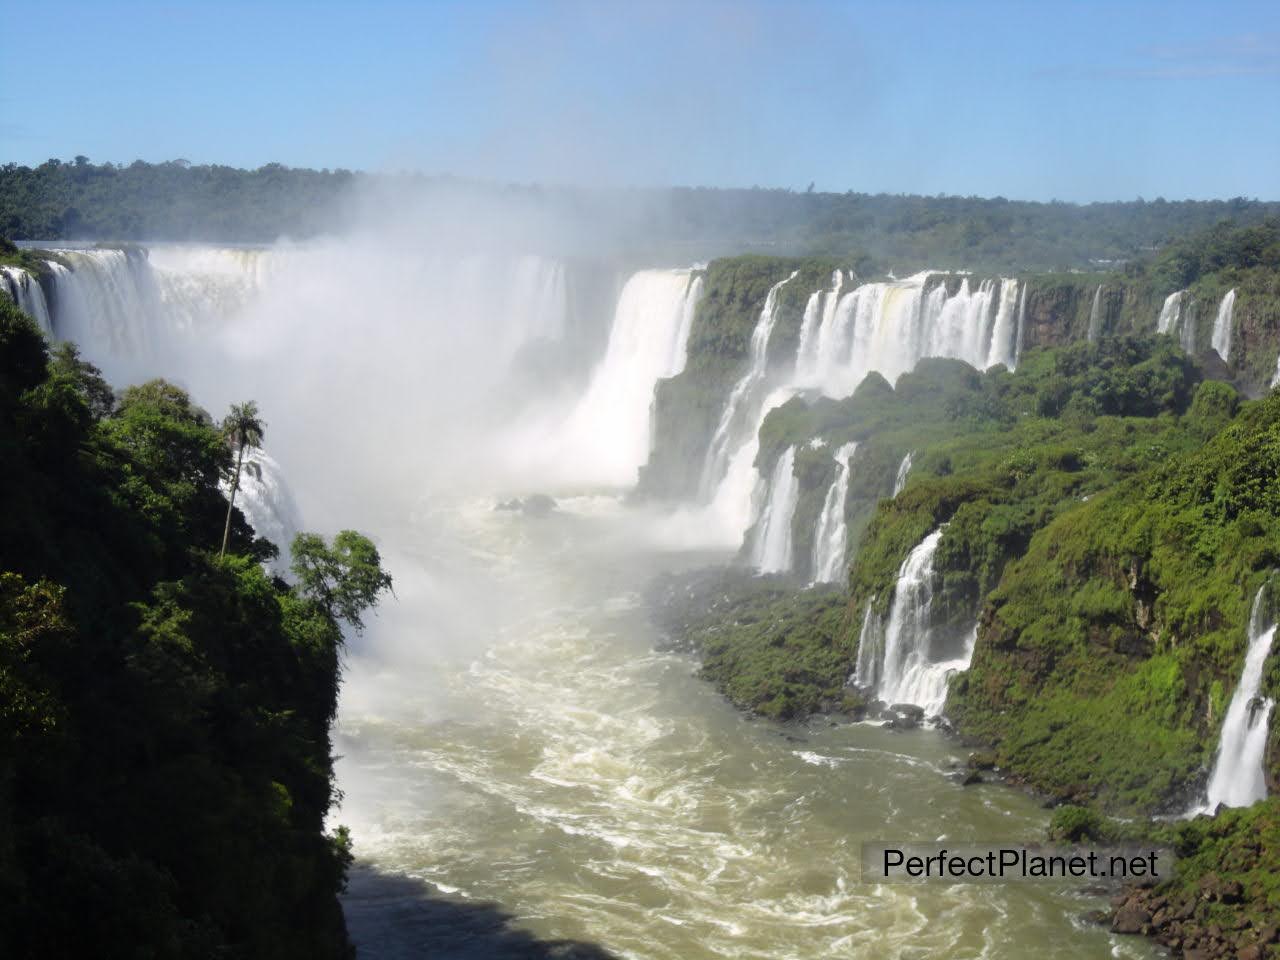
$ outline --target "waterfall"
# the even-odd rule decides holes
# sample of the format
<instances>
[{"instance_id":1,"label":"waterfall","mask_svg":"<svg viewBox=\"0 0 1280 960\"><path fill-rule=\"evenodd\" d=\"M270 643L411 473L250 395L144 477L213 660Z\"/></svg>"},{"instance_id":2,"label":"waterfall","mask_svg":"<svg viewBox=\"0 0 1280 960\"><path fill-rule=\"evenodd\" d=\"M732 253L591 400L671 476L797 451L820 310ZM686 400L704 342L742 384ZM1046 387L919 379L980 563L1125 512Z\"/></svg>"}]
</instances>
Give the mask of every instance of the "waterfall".
<instances>
[{"instance_id":1,"label":"waterfall","mask_svg":"<svg viewBox=\"0 0 1280 960\"><path fill-rule=\"evenodd\" d=\"M818 335L820 330L829 329L840 300L840 295L844 281L844 274L837 269L833 273L831 291L815 291L809 298L802 321L796 360L796 380L802 380L815 375L820 356Z\"/></svg>"},{"instance_id":2,"label":"waterfall","mask_svg":"<svg viewBox=\"0 0 1280 960\"><path fill-rule=\"evenodd\" d=\"M835 451L836 475L826 495L815 531L813 561L813 583L835 582L843 580L846 570L847 526L845 513L851 465L850 460L857 448L857 443L851 442L841 446Z\"/></svg>"},{"instance_id":3,"label":"waterfall","mask_svg":"<svg viewBox=\"0 0 1280 960\"><path fill-rule=\"evenodd\" d=\"M899 569L887 624L869 612L864 616L855 682L873 692L875 698L889 704L907 703L919 706L931 717L940 714L945 704L950 675L968 668L976 638L976 625L966 637L958 655L935 660L939 643L931 622L935 573L932 562L946 525L944 523L913 548Z\"/></svg>"},{"instance_id":4,"label":"waterfall","mask_svg":"<svg viewBox=\"0 0 1280 960\"><path fill-rule=\"evenodd\" d=\"M1015 368L1023 353L1026 308L1028 296L1028 285L1023 283L1019 296L1017 328L1013 361Z\"/></svg>"},{"instance_id":5,"label":"waterfall","mask_svg":"<svg viewBox=\"0 0 1280 960\"><path fill-rule=\"evenodd\" d=\"M1157 333L1164 334L1171 333L1175 328L1180 315L1182 302L1187 291L1176 291L1166 297L1162 305L1157 322Z\"/></svg>"},{"instance_id":6,"label":"waterfall","mask_svg":"<svg viewBox=\"0 0 1280 960\"><path fill-rule=\"evenodd\" d=\"M1018 281L1013 279L1002 279L996 302L996 310L985 367L991 367L1002 364L1011 369L1016 365L1017 333L1016 319L1020 300L1018 293L1020 285Z\"/></svg>"},{"instance_id":7,"label":"waterfall","mask_svg":"<svg viewBox=\"0 0 1280 960\"><path fill-rule=\"evenodd\" d=\"M20 309L34 319L41 329L48 334L53 334L52 319L44 293L37 277L24 268L11 266L0 266L0 291L6 293Z\"/></svg>"},{"instance_id":8,"label":"waterfall","mask_svg":"<svg viewBox=\"0 0 1280 960\"><path fill-rule=\"evenodd\" d=\"M261 449L250 449L245 451L244 464L235 503L258 536L267 539L279 548L280 556L270 566L281 574L289 569L291 541L302 528L299 512L279 464ZM224 496L230 496L230 482L225 480L221 484Z\"/></svg>"},{"instance_id":9,"label":"waterfall","mask_svg":"<svg viewBox=\"0 0 1280 960\"><path fill-rule=\"evenodd\" d=\"M914 452L908 451L904 456L898 468L895 480L893 492L892 496L895 497L900 494L905 486L909 473L912 467Z\"/></svg>"},{"instance_id":10,"label":"waterfall","mask_svg":"<svg viewBox=\"0 0 1280 960\"><path fill-rule=\"evenodd\" d=\"M778 317L778 296L782 287L796 277L797 272L793 272L785 279L771 286L751 337L748 369L734 386L718 423L707 454L703 474L703 492L710 492L723 479L734 449L751 440L745 428L758 432L759 408L763 391L767 387L769 342Z\"/></svg>"},{"instance_id":11,"label":"waterfall","mask_svg":"<svg viewBox=\"0 0 1280 960\"><path fill-rule=\"evenodd\" d=\"M1089 342L1096 342L1101 334L1102 319L1101 306L1101 296L1103 288L1100 283L1095 290L1090 311L1087 338Z\"/></svg>"},{"instance_id":12,"label":"waterfall","mask_svg":"<svg viewBox=\"0 0 1280 960\"><path fill-rule=\"evenodd\" d=\"M788 447L775 465L764 506L757 525L751 551L750 563L762 573L780 573L790 571L792 564L792 522L800 487L794 472L795 447Z\"/></svg>"},{"instance_id":13,"label":"waterfall","mask_svg":"<svg viewBox=\"0 0 1280 960\"><path fill-rule=\"evenodd\" d=\"M1166 334L1176 334L1183 350L1188 353L1194 353L1196 348L1196 304L1185 289L1169 295L1163 303L1157 322L1157 333Z\"/></svg>"},{"instance_id":14,"label":"waterfall","mask_svg":"<svg viewBox=\"0 0 1280 960\"><path fill-rule=\"evenodd\" d=\"M1267 796L1263 767L1270 718L1275 703L1271 699L1259 700L1263 669L1277 628L1274 623L1267 624L1263 610L1265 587L1259 589L1253 601L1249 623L1247 651L1241 677L1229 705L1221 730L1218 752L1208 786L1205 812L1212 812L1220 803L1230 807L1247 806Z\"/></svg>"},{"instance_id":15,"label":"waterfall","mask_svg":"<svg viewBox=\"0 0 1280 960\"><path fill-rule=\"evenodd\" d=\"M1212 331L1211 346L1217 352L1224 362L1230 362L1230 355L1232 340L1232 321L1236 292L1234 288L1225 294L1219 306Z\"/></svg>"},{"instance_id":16,"label":"waterfall","mask_svg":"<svg viewBox=\"0 0 1280 960\"><path fill-rule=\"evenodd\" d=\"M846 274L835 271L829 288L811 294L804 310L792 377L771 385L767 371L767 345L777 319L777 292L794 278L795 274L770 289L753 334L749 370L735 385L723 410L704 461L699 493L721 523L731 523L737 516L745 519L736 529L742 532L760 517L752 510L752 492L761 484L752 467L758 441L756 435L768 411L802 391L817 392L837 400L848 396L874 370L893 382L927 356L961 359L982 370L999 362L1013 369L1022 348L1027 285L1015 279L985 280L975 285L965 276L951 293L944 282L930 283L935 274L924 272L902 280L866 283L847 289Z\"/></svg>"},{"instance_id":17,"label":"waterfall","mask_svg":"<svg viewBox=\"0 0 1280 960\"><path fill-rule=\"evenodd\" d=\"M683 369L692 319L702 288L702 277L687 270L642 270L630 276L619 295L605 353L593 371L587 387L564 423L554 427L554 437L540 436L539 443L551 455L573 468L575 479L613 486L626 486L635 483L638 470L649 454L651 409L656 382Z\"/></svg>"}]
</instances>

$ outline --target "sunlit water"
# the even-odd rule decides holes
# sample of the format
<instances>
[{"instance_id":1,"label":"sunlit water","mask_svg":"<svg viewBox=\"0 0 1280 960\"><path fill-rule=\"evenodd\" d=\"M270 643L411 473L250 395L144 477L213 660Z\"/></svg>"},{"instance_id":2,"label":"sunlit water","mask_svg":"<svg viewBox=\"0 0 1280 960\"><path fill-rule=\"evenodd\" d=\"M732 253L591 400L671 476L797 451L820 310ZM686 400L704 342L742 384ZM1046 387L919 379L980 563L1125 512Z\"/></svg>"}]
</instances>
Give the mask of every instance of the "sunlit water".
<instances>
[{"instance_id":1,"label":"sunlit water","mask_svg":"<svg viewBox=\"0 0 1280 960\"><path fill-rule=\"evenodd\" d=\"M639 593L653 572L712 558L664 552L652 543L652 527L609 498L582 498L543 518L495 510L488 501L423 507L399 538L418 545L418 553L397 556L400 601L389 601L375 628L351 649L336 744L344 803L335 820L351 826L361 866L427 882L453 902L493 901L534 937L588 941L626 958L997 957L1155 956L1144 942L1112 935L1082 918L1104 903L1078 886L877 886L859 881L859 848L862 840L1000 840L1042 838L1047 815L1030 797L1000 785L961 786L947 776L965 751L934 731L895 732L868 725L787 727L746 719L694 676L690 659L654 651L656 638ZM401 895L358 879L348 906L366 955L484 957L493 951L441 914L413 927ZM415 627L413 610L433 612Z\"/></svg>"}]
</instances>

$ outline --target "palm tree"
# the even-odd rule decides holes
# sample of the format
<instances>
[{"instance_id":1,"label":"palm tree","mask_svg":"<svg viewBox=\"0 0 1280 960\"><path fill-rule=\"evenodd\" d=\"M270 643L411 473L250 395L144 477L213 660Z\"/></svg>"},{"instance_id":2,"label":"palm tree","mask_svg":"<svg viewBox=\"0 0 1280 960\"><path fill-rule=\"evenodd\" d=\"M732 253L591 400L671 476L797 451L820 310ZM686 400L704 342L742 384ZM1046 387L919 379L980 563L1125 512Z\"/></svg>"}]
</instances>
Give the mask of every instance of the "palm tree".
<instances>
[{"instance_id":1,"label":"palm tree","mask_svg":"<svg viewBox=\"0 0 1280 960\"><path fill-rule=\"evenodd\" d=\"M233 476L220 553L220 559L225 553L229 537L232 510L239 486L245 448L260 448L265 431L265 425L260 419L256 402L249 401L242 404L233 404L230 413L222 421L222 434L227 441L236 451L235 471Z\"/></svg>"}]
</instances>

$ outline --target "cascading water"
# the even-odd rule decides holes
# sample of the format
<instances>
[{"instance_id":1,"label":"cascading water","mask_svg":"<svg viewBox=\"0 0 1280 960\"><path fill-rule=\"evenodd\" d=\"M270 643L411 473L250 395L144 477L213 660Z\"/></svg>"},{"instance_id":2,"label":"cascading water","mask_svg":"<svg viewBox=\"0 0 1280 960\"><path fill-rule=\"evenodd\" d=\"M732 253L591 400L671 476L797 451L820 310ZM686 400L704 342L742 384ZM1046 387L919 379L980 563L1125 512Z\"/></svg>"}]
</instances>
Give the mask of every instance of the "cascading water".
<instances>
[{"instance_id":1,"label":"cascading water","mask_svg":"<svg viewBox=\"0 0 1280 960\"><path fill-rule=\"evenodd\" d=\"M589 384L565 421L551 428L552 437L540 436L537 443L565 469L561 472L581 482L624 487L635 483L638 470L649 454L651 409L656 381L679 373L685 365L688 338L703 283L701 274L686 270L643 270L629 277L619 296L605 354L593 372ZM558 473L552 464L548 469L553 474Z\"/></svg>"},{"instance_id":2,"label":"cascading water","mask_svg":"<svg viewBox=\"0 0 1280 960\"><path fill-rule=\"evenodd\" d=\"M1276 630L1276 623L1267 623L1263 608L1265 586L1255 594L1249 622L1247 650L1243 670L1223 721L1217 755L1207 791L1207 803L1201 812L1213 812L1220 804L1230 807L1247 806L1267 796L1263 764L1274 700L1259 698L1264 663L1270 651Z\"/></svg>"},{"instance_id":3,"label":"cascading water","mask_svg":"<svg viewBox=\"0 0 1280 960\"><path fill-rule=\"evenodd\" d=\"M752 439L758 432L764 393L768 386L768 347L778 316L778 298L781 288L795 278L797 273L793 272L785 279L773 285L769 290L751 338L748 369L733 387L710 444L703 471L703 490L708 493L723 479L733 452Z\"/></svg>"},{"instance_id":4,"label":"cascading water","mask_svg":"<svg viewBox=\"0 0 1280 960\"><path fill-rule=\"evenodd\" d=\"M0 292L6 293L18 307L34 319L43 331L49 334L53 333L52 319L43 290L37 278L28 271L20 267L0 266Z\"/></svg>"},{"instance_id":5,"label":"cascading water","mask_svg":"<svg viewBox=\"0 0 1280 960\"><path fill-rule=\"evenodd\" d=\"M792 565L792 523L799 492L799 484L794 472L795 448L789 446L779 458L774 468L764 504L753 540L750 558L751 565L763 573L781 573L789 571Z\"/></svg>"},{"instance_id":6,"label":"cascading water","mask_svg":"<svg viewBox=\"0 0 1280 960\"><path fill-rule=\"evenodd\" d=\"M836 475L826 495L823 507L815 530L813 564L813 583L837 582L843 579L846 571L847 525L845 514L851 465L850 461L857 448L857 443L851 442L841 446L835 451Z\"/></svg>"},{"instance_id":7,"label":"cascading water","mask_svg":"<svg viewBox=\"0 0 1280 960\"><path fill-rule=\"evenodd\" d=\"M294 538L302 529L300 514L280 466L275 460L261 449L246 450L235 503L257 535L272 542L280 550L280 556L270 566L278 572L288 571L290 546ZM230 495L230 481L224 480L222 487L224 496Z\"/></svg>"},{"instance_id":8,"label":"cascading water","mask_svg":"<svg viewBox=\"0 0 1280 960\"><path fill-rule=\"evenodd\" d=\"M1157 320L1157 333L1166 334L1176 334L1183 350L1188 353L1195 353L1197 328L1196 321L1196 305L1187 290L1181 290L1169 295L1164 302Z\"/></svg>"},{"instance_id":9,"label":"cascading water","mask_svg":"<svg viewBox=\"0 0 1280 960\"><path fill-rule=\"evenodd\" d=\"M1089 342L1095 342L1100 338L1102 325L1101 297L1103 288L1100 283L1095 290L1090 311L1087 338Z\"/></svg>"},{"instance_id":10,"label":"cascading water","mask_svg":"<svg viewBox=\"0 0 1280 960\"><path fill-rule=\"evenodd\" d=\"M952 295L941 282L924 292L931 275L925 272L903 280L863 284L840 296L833 309L825 310L815 335L805 338L796 362L795 388L816 389L835 399L849 395L869 372L877 371L891 381L914 367L919 360L932 355L964 360L981 369L999 363L1014 367L1019 349L1023 314L1021 294L1025 286L1015 279L983 280L975 291L966 276ZM834 290L828 300L835 300Z\"/></svg>"},{"instance_id":11,"label":"cascading water","mask_svg":"<svg viewBox=\"0 0 1280 960\"><path fill-rule=\"evenodd\" d=\"M908 451L904 456L899 466L896 474L893 492L892 496L895 497L902 492L913 464L914 451Z\"/></svg>"},{"instance_id":12,"label":"cascading water","mask_svg":"<svg viewBox=\"0 0 1280 960\"><path fill-rule=\"evenodd\" d=\"M779 284L771 289L753 335L750 370L735 385L716 429L704 465L700 492L718 518L745 517L737 527L739 536L754 519L748 499L759 482L752 469L759 430L768 411L800 392L815 391L836 399L850 395L866 375L876 370L892 382L930 355L960 359L982 369L1001 363L1013 369L1021 350L1027 286L1016 279L984 280L974 289L966 276L952 294L944 282L928 287L932 274L925 272L906 279L863 284L844 292L845 275L835 271L830 289L811 294L803 316L793 374L788 382L770 385L766 375L767 344L775 323Z\"/></svg>"},{"instance_id":13,"label":"cascading water","mask_svg":"<svg viewBox=\"0 0 1280 960\"><path fill-rule=\"evenodd\" d=\"M1224 362L1230 362L1230 356L1233 332L1232 327L1234 305L1236 298L1236 292L1234 288L1225 294L1219 306L1212 331L1211 346L1219 355Z\"/></svg>"},{"instance_id":14,"label":"cascading water","mask_svg":"<svg viewBox=\"0 0 1280 960\"><path fill-rule=\"evenodd\" d=\"M976 639L976 626L966 638L960 655L940 660L933 659L936 640L931 622L934 579L933 559L945 528L945 524L930 534L908 554L899 570L888 620L884 624L868 610L860 635L858 665L853 682L874 692L875 698L889 704L915 704L932 717L940 714L945 704L948 680L953 673L968 669Z\"/></svg>"}]
</instances>

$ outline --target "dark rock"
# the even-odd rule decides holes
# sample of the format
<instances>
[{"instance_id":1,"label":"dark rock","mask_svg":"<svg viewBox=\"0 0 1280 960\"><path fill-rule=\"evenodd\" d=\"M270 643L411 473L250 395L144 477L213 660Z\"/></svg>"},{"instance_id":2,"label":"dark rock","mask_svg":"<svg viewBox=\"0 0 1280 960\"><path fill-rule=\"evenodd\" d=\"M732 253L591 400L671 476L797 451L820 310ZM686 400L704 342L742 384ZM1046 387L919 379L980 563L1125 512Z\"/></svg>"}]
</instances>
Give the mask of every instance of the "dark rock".
<instances>
[{"instance_id":1,"label":"dark rock","mask_svg":"<svg viewBox=\"0 0 1280 960\"><path fill-rule=\"evenodd\" d=\"M888 708L888 712L904 719L911 719L917 724L925 719L925 712L923 708L913 704L900 703L892 705Z\"/></svg>"},{"instance_id":2,"label":"dark rock","mask_svg":"<svg viewBox=\"0 0 1280 960\"><path fill-rule=\"evenodd\" d=\"M984 779L977 770L971 770L962 778L961 783L963 786L967 786L984 783Z\"/></svg>"},{"instance_id":3,"label":"dark rock","mask_svg":"<svg viewBox=\"0 0 1280 960\"><path fill-rule=\"evenodd\" d=\"M977 770L988 770L996 768L996 755L990 751L983 751L970 754L967 763L970 769Z\"/></svg>"},{"instance_id":4,"label":"dark rock","mask_svg":"<svg viewBox=\"0 0 1280 960\"><path fill-rule=\"evenodd\" d=\"M1124 934L1138 934L1146 932L1151 922L1151 914L1141 906L1130 903L1122 907L1117 911L1112 923L1113 932Z\"/></svg>"}]
</instances>

